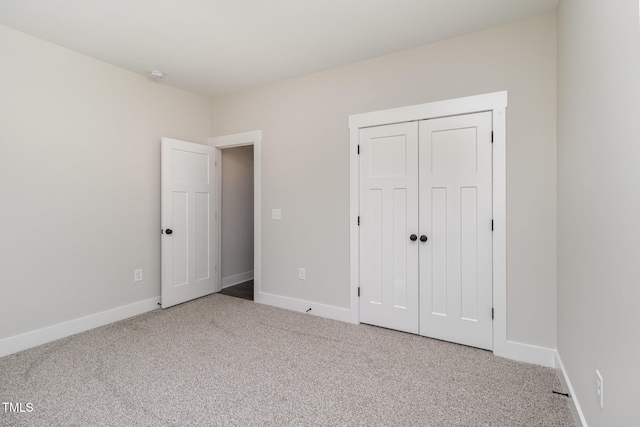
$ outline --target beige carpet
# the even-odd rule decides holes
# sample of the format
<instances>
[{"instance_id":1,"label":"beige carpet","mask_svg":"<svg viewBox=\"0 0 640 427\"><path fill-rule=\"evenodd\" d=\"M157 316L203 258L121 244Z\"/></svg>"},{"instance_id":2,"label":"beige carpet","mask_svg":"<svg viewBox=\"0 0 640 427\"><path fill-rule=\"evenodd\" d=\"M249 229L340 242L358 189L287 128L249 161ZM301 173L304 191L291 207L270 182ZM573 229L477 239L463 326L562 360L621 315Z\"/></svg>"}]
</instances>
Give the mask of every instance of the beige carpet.
<instances>
[{"instance_id":1,"label":"beige carpet","mask_svg":"<svg viewBox=\"0 0 640 427\"><path fill-rule=\"evenodd\" d=\"M214 295L165 310L158 310L0 359L0 401L32 403L33 412L6 413L0 405L0 426L213 426L218 425L245 426L574 426L565 397L551 393L561 387L554 370L495 357L489 352L366 325L353 325L270 307L227 296Z\"/></svg>"}]
</instances>

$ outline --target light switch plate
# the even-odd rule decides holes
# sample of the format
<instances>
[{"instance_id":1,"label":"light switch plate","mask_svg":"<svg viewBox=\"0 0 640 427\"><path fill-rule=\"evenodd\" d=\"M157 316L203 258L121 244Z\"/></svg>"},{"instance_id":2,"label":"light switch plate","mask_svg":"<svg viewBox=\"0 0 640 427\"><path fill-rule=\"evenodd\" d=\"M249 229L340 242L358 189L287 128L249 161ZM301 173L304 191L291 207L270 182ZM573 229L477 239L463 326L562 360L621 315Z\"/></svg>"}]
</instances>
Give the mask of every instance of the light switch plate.
<instances>
[{"instance_id":1,"label":"light switch plate","mask_svg":"<svg viewBox=\"0 0 640 427\"><path fill-rule=\"evenodd\" d=\"M272 220L281 220L281 209L272 209Z\"/></svg>"}]
</instances>

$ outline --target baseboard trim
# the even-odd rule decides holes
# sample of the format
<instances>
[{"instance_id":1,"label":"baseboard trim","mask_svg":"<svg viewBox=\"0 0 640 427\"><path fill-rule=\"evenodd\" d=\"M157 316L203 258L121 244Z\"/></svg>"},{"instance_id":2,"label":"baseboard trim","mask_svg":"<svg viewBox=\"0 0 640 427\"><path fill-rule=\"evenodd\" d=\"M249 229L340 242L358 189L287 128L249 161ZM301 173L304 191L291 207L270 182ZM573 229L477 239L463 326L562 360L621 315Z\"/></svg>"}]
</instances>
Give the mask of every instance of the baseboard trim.
<instances>
[{"instance_id":1,"label":"baseboard trim","mask_svg":"<svg viewBox=\"0 0 640 427\"><path fill-rule=\"evenodd\" d=\"M225 277L222 278L222 289L254 279L254 270Z\"/></svg>"},{"instance_id":2,"label":"baseboard trim","mask_svg":"<svg viewBox=\"0 0 640 427\"><path fill-rule=\"evenodd\" d=\"M306 313L335 320L351 323L351 313L349 309L326 305L304 300L297 299L261 292L254 292L254 302L294 311Z\"/></svg>"},{"instance_id":3,"label":"baseboard trim","mask_svg":"<svg viewBox=\"0 0 640 427\"><path fill-rule=\"evenodd\" d=\"M159 308L160 297L155 297L149 299L93 314L40 329L32 331L0 340L0 357L5 356L63 338L101 326L121 320Z\"/></svg>"},{"instance_id":4,"label":"baseboard trim","mask_svg":"<svg viewBox=\"0 0 640 427\"><path fill-rule=\"evenodd\" d=\"M543 347L511 341L507 341L498 345L494 345L494 355L517 361L539 365L547 367L555 367L555 349L551 349Z\"/></svg>"},{"instance_id":5,"label":"baseboard trim","mask_svg":"<svg viewBox=\"0 0 640 427\"><path fill-rule=\"evenodd\" d=\"M566 386L567 390L571 396L570 400L572 404L570 404L572 415L581 423L583 427L588 427L584 414L581 408L568 375L561 358L558 352L555 350L555 365L556 369L559 373L561 378L561 382L565 381L564 382L563 386Z\"/></svg>"},{"instance_id":6,"label":"baseboard trim","mask_svg":"<svg viewBox=\"0 0 640 427\"><path fill-rule=\"evenodd\" d=\"M254 301L260 303L294 311L303 312L323 317L350 323L360 323L354 320L350 309L326 305L308 301L261 292L254 292ZM502 344L499 349L494 348L494 355L514 360L554 368L556 365L556 350L538 346L511 341L507 341Z\"/></svg>"}]
</instances>

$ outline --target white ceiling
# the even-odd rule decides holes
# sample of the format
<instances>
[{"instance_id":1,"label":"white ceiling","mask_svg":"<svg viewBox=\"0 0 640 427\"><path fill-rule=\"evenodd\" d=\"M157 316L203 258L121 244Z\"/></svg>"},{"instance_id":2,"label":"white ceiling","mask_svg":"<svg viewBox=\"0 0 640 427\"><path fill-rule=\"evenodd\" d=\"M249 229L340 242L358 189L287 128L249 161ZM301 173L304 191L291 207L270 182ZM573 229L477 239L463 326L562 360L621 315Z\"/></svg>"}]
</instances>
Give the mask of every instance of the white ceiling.
<instances>
[{"instance_id":1,"label":"white ceiling","mask_svg":"<svg viewBox=\"0 0 640 427\"><path fill-rule=\"evenodd\" d=\"M422 45L554 10L559 0L100 0L0 0L0 23L123 68L146 75L151 70L161 70L168 84L210 97L214 97L267 83L299 76Z\"/></svg>"}]
</instances>

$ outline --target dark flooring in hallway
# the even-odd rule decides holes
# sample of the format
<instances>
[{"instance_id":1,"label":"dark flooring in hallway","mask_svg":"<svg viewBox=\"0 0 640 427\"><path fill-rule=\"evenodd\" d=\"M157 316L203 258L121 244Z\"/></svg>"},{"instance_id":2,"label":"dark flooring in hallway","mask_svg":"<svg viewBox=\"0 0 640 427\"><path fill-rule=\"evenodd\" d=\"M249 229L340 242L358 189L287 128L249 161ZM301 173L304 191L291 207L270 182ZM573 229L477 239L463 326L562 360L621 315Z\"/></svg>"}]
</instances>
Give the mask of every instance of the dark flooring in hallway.
<instances>
[{"instance_id":1,"label":"dark flooring in hallway","mask_svg":"<svg viewBox=\"0 0 640 427\"><path fill-rule=\"evenodd\" d=\"M251 280L223 289L219 292L220 294L235 297L253 301L254 299L254 280Z\"/></svg>"}]
</instances>

